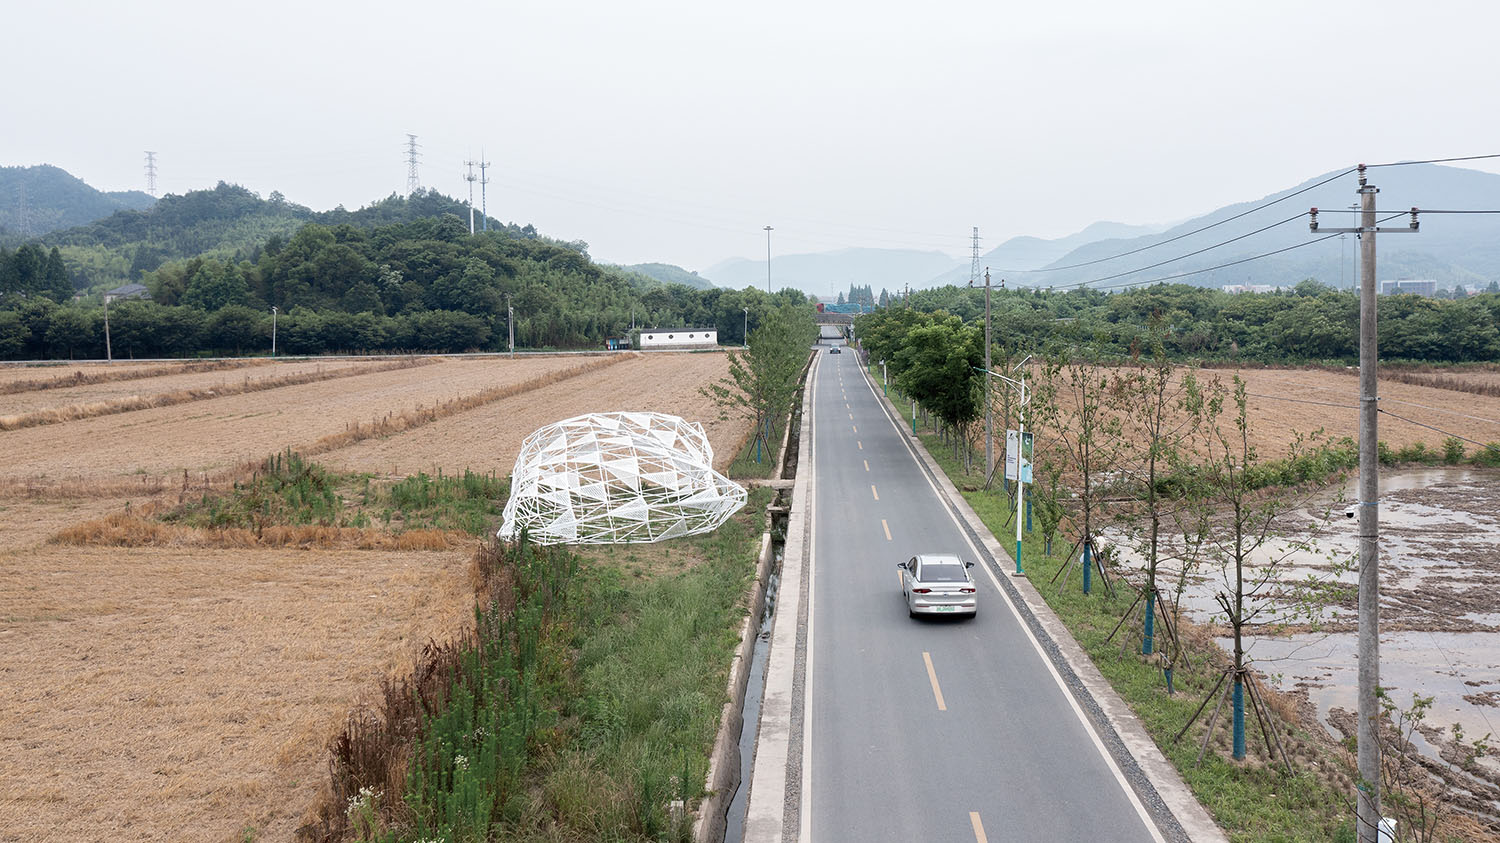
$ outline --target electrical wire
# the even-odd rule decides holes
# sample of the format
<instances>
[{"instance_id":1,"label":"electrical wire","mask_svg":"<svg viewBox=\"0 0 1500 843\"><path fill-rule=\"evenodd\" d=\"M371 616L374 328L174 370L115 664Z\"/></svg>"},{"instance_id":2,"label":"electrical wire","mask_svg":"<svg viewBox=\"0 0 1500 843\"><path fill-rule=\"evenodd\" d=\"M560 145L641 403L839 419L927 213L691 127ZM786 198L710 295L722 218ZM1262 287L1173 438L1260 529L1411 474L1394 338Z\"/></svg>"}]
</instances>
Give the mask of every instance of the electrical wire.
<instances>
[{"instance_id":1,"label":"electrical wire","mask_svg":"<svg viewBox=\"0 0 1500 843\"><path fill-rule=\"evenodd\" d=\"M1271 395L1252 393L1246 392L1247 396L1298 403L1332 407L1340 408L1350 410L1358 410L1357 406L1326 402L1282 396Z\"/></svg>"},{"instance_id":2,"label":"electrical wire","mask_svg":"<svg viewBox=\"0 0 1500 843\"><path fill-rule=\"evenodd\" d=\"M1431 430L1462 441L1477 445L1483 448L1488 448L1489 444L1470 439L1434 426L1419 422L1390 412L1381 408L1377 408L1377 412L1408 423Z\"/></svg>"},{"instance_id":3,"label":"electrical wire","mask_svg":"<svg viewBox=\"0 0 1500 843\"><path fill-rule=\"evenodd\" d=\"M1090 266L1141 252L1177 241L1239 219L1253 213L1312 190L1355 172L1356 168L1350 168L1315 184L1227 218L1176 236L1132 250L1089 261L1057 267L1049 267L1031 270L999 269L995 271L1005 273L1032 273L1053 272Z\"/></svg>"},{"instance_id":4,"label":"electrical wire","mask_svg":"<svg viewBox=\"0 0 1500 843\"><path fill-rule=\"evenodd\" d=\"M1482 155L1458 157L1382 163L1380 164L1366 165L1367 169L1372 168L1402 166L1421 164L1442 163L1500 158L1500 154Z\"/></svg>"}]
</instances>

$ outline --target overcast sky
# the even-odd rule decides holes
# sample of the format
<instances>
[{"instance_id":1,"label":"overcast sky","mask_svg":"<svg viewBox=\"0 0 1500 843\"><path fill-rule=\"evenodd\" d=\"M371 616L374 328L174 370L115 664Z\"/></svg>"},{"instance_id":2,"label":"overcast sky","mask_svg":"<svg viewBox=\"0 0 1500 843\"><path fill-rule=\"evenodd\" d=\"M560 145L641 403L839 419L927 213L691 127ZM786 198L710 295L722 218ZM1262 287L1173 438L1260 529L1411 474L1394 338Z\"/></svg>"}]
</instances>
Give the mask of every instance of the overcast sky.
<instances>
[{"instance_id":1,"label":"overcast sky","mask_svg":"<svg viewBox=\"0 0 1500 843\"><path fill-rule=\"evenodd\" d=\"M767 224L778 255L856 246L934 249L966 257L971 226L979 226L985 251L1015 235L1062 237L1098 220L1159 224L1275 192L1315 175L1355 163L1500 153L1499 3L1488 0L1257 2L781 2L358 2L51 2L14 3L5 13L0 165L56 164L100 189L144 189L144 149L157 151L159 194L205 188L223 179L319 209L361 206L406 187L405 133L418 135L422 186L465 197L462 161L482 155L490 162L489 213L560 238L587 240L596 259L621 263L660 261L700 270L728 257L764 258ZM1500 173L1500 162L1464 164Z\"/></svg>"}]
</instances>

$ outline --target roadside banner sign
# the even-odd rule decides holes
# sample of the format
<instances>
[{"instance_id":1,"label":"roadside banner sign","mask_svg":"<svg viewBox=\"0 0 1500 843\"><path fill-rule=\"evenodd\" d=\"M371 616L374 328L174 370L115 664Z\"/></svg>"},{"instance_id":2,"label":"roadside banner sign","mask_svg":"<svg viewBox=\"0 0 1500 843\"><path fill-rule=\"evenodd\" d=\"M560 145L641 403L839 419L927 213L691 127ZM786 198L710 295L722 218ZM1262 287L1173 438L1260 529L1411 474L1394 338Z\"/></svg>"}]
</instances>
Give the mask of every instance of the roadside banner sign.
<instances>
[{"instance_id":1,"label":"roadside banner sign","mask_svg":"<svg viewBox=\"0 0 1500 843\"><path fill-rule=\"evenodd\" d=\"M1029 432L1024 435L1024 440L1018 449L1018 430L1011 429L1007 431L1005 457L1005 478L1014 482L1017 478L1017 469L1019 463L1021 482L1028 484L1033 483L1032 461L1034 442L1033 434Z\"/></svg>"}]
</instances>

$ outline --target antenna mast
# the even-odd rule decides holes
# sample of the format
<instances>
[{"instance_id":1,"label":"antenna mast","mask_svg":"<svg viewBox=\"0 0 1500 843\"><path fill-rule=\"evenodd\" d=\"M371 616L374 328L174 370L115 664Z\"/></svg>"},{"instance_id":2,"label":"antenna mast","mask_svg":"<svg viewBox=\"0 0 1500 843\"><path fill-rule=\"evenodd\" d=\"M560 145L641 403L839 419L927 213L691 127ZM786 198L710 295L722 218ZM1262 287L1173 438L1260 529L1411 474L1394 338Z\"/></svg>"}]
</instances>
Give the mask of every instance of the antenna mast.
<instances>
[{"instance_id":1,"label":"antenna mast","mask_svg":"<svg viewBox=\"0 0 1500 843\"><path fill-rule=\"evenodd\" d=\"M487 231L487 223L488 219L487 212L486 192L485 187L490 181L485 174L489 162L483 160L484 156L482 148L481 157L479 164L481 175L479 183L481 187L481 227L483 231Z\"/></svg>"},{"instance_id":2,"label":"antenna mast","mask_svg":"<svg viewBox=\"0 0 1500 843\"><path fill-rule=\"evenodd\" d=\"M417 135L408 133L407 154L408 169L407 182L407 198L422 190L418 175L418 145L416 141Z\"/></svg>"},{"instance_id":3,"label":"antenna mast","mask_svg":"<svg viewBox=\"0 0 1500 843\"><path fill-rule=\"evenodd\" d=\"M469 198L468 202L469 210L469 227L471 236L475 231L474 213L473 202L474 184L478 177L474 175L473 168L478 162L472 160L468 160L464 162L468 169L464 179L469 182Z\"/></svg>"},{"instance_id":4,"label":"antenna mast","mask_svg":"<svg viewBox=\"0 0 1500 843\"><path fill-rule=\"evenodd\" d=\"M157 196L157 188L156 184L157 172L155 156L157 154L153 151L145 151L146 158L145 171L147 188L146 192L154 198Z\"/></svg>"}]
</instances>

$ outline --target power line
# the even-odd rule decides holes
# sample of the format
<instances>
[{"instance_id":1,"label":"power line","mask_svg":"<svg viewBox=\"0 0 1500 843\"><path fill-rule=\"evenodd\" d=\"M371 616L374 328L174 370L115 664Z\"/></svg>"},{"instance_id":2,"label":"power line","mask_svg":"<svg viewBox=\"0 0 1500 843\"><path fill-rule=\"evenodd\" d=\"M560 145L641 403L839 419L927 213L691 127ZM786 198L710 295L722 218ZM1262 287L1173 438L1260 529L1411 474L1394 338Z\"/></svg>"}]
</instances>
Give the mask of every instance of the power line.
<instances>
[{"instance_id":1,"label":"power line","mask_svg":"<svg viewBox=\"0 0 1500 843\"><path fill-rule=\"evenodd\" d=\"M1261 259L1330 240L1342 235L1335 233L1313 240L1226 263L1187 272L1140 281L1134 281L1102 286L1094 289L1114 289L1135 286L1143 286L1200 274ZM1095 282L1082 282L1082 284L1061 285L1062 288L1086 285ZM1384 222L1406 214L1396 214L1378 221Z\"/></svg>"},{"instance_id":2,"label":"power line","mask_svg":"<svg viewBox=\"0 0 1500 843\"><path fill-rule=\"evenodd\" d=\"M1401 166L1421 164L1440 163L1500 158L1500 154L1482 155L1422 160L1393 162L1371 165L1367 165L1368 168Z\"/></svg>"},{"instance_id":3,"label":"power line","mask_svg":"<svg viewBox=\"0 0 1500 843\"><path fill-rule=\"evenodd\" d=\"M1421 427L1485 448L1489 448L1489 443L1484 443L1455 434L1437 427L1419 422L1390 412L1381 408L1377 408L1377 412L1408 423Z\"/></svg>"},{"instance_id":4,"label":"power line","mask_svg":"<svg viewBox=\"0 0 1500 843\"><path fill-rule=\"evenodd\" d=\"M997 270L1001 272L1019 273L1024 272L1053 272L1084 267L1135 254L1180 240L1236 220L1291 198L1308 192L1352 173L1356 172L1356 168L1350 168L1310 186L1265 203L1224 219L1185 233L1132 250L1085 262L1058 267L1050 267L1032 270Z\"/></svg>"}]
</instances>

